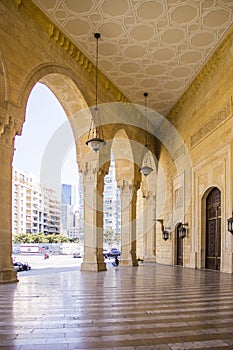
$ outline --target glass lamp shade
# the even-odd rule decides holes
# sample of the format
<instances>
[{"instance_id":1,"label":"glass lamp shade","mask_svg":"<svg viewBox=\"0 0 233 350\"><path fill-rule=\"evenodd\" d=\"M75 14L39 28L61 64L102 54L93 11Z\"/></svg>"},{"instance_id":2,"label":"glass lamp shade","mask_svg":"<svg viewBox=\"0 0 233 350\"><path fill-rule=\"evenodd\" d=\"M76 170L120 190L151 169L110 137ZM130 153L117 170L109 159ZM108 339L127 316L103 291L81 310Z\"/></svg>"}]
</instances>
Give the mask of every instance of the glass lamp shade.
<instances>
[{"instance_id":1,"label":"glass lamp shade","mask_svg":"<svg viewBox=\"0 0 233 350\"><path fill-rule=\"evenodd\" d=\"M233 234L233 216L227 220L228 231L232 234Z\"/></svg>"},{"instance_id":2,"label":"glass lamp shade","mask_svg":"<svg viewBox=\"0 0 233 350\"><path fill-rule=\"evenodd\" d=\"M87 145L93 150L96 152L98 152L106 143L104 140L103 136L103 132L101 124L100 111L98 107L96 106L94 109L92 119L88 137L88 141L87 139L86 144Z\"/></svg>"},{"instance_id":3,"label":"glass lamp shade","mask_svg":"<svg viewBox=\"0 0 233 350\"><path fill-rule=\"evenodd\" d=\"M147 145L145 145L144 150L145 157L141 168L140 171L146 178L153 170L150 158L149 151L147 147Z\"/></svg>"},{"instance_id":4,"label":"glass lamp shade","mask_svg":"<svg viewBox=\"0 0 233 350\"><path fill-rule=\"evenodd\" d=\"M140 169L141 173L145 176L147 176L154 170L149 166L146 165L144 166Z\"/></svg>"},{"instance_id":5,"label":"glass lamp shade","mask_svg":"<svg viewBox=\"0 0 233 350\"><path fill-rule=\"evenodd\" d=\"M89 140L86 143L90 148L96 152L98 152L106 143L103 139L99 138L93 138Z\"/></svg>"},{"instance_id":6,"label":"glass lamp shade","mask_svg":"<svg viewBox=\"0 0 233 350\"><path fill-rule=\"evenodd\" d=\"M178 228L178 234L179 238L183 238L182 239L186 237L186 228L182 226Z\"/></svg>"},{"instance_id":7,"label":"glass lamp shade","mask_svg":"<svg viewBox=\"0 0 233 350\"><path fill-rule=\"evenodd\" d=\"M165 230L163 230L162 235L163 240L165 240L166 241L169 237L169 232Z\"/></svg>"}]
</instances>

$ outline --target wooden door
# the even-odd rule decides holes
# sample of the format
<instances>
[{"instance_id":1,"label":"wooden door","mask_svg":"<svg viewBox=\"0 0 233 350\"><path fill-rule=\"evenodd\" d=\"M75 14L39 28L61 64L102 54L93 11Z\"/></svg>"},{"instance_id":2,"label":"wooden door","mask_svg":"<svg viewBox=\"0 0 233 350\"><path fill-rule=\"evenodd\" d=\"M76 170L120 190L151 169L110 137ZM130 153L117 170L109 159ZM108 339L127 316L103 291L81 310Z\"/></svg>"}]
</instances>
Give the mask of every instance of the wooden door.
<instances>
[{"instance_id":1,"label":"wooden door","mask_svg":"<svg viewBox=\"0 0 233 350\"><path fill-rule=\"evenodd\" d=\"M221 254L221 192L215 187L209 194L206 200L206 268L216 270L220 270Z\"/></svg>"},{"instance_id":2,"label":"wooden door","mask_svg":"<svg viewBox=\"0 0 233 350\"><path fill-rule=\"evenodd\" d=\"M178 232L179 225L183 225L181 224L180 223L177 227L176 232L177 249L177 260L176 264L182 266L183 266L183 238L179 237Z\"/></svg>"}]
</instances>

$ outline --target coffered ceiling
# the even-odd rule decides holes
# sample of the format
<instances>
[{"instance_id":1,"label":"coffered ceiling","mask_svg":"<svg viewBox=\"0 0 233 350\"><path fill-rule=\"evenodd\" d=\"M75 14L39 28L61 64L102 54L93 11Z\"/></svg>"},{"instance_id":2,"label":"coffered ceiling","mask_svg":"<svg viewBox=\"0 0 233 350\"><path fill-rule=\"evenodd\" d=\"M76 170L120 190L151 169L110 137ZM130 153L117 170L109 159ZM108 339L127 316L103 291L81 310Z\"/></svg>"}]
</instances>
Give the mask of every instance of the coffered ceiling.
<instances>
[{"instance_id":1,"label":"coffered ceiling","mask_svg":"<svg viewBox=\"0 0 233 350\"><path fill-rule=\"evenodd\" d=\"M233 24L233 0L32 0L53 22L61 30L94 62L96 58L96 40L93 35L98 31L101 35L99 43L99 67L102 71L121 91L132 103L144 104L143 92L148 92L147 105L162 114L167 115L205 63Z\"/></svg>"}]
</instances>

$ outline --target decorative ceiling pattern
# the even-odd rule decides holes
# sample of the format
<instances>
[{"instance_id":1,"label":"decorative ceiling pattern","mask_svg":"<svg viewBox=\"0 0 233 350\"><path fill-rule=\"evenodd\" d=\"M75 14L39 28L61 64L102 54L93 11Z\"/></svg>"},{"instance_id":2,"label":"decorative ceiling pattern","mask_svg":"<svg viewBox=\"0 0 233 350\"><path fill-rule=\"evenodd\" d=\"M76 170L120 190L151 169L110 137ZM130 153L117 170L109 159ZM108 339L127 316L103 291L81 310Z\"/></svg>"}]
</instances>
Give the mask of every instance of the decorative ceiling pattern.
<instances>
[{"instance_id":1,"label":"decorative ceiling pattern","mask_svg":"<svg viewBox=\"0 0 233 350\"><path fill-rule=\"evenodd\" d=\"M132 103L144 104L143 92L148 92L147 106L166 116L198 73L233 23L233 0L97 0L32 0L50 18L53 23L83 51L88 58L95 62L96 56L96 40L93 33L98 32L102 35L99 41L99 68L121 91Z\"/></svg>"}]
</instances>

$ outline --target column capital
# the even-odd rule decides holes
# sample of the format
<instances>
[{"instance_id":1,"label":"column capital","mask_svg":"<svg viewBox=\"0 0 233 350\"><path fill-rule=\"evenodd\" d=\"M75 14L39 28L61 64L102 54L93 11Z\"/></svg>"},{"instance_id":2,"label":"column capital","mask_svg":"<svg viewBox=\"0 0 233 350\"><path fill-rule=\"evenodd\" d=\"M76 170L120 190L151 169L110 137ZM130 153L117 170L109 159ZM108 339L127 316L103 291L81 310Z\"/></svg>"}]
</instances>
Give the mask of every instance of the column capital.
<instances>
[{"instance_id":1,"label":"column capital","mask_svg":"<svg viewBox=\"0 0 233 350\"><path fill-rule=\"evenodd\" d=\"M20 135L22 131L23 124L25 119L25 110L21 108L18 108L15 104L8 102L10 101L5 101L0 104L0 138L1 140L1 135L5 133L7 128L8 130L9 128L12 132L12 138L16 135Z\"/></svg>"},{"instance_id":2,"label":"column capital","mask_svg":"<svg viewBox=\"0 0 233 350\"><path fill-rule=\"evenodd\" d=\"M104 164L105 165L100 164L99 160L91 160L93 161L88 161L83 164L81 171L83 175L83 182L86 183L96 183L99 177L103 177L107 174L108 170L108 166Z\"/></svg>"},{"instance_id":3,"label":"column capital","mask_svg":"<svg viewBox=\"0 0 233 350\"><path fill-rule=\"evenodd\" d=\"M140 182L137 181L133 182L133 183L128 180L122 180L118 181L118 187L120 190L122 195L131 196L136 195L137 192L140 187Z\"/></svg>"}]
</instances>

